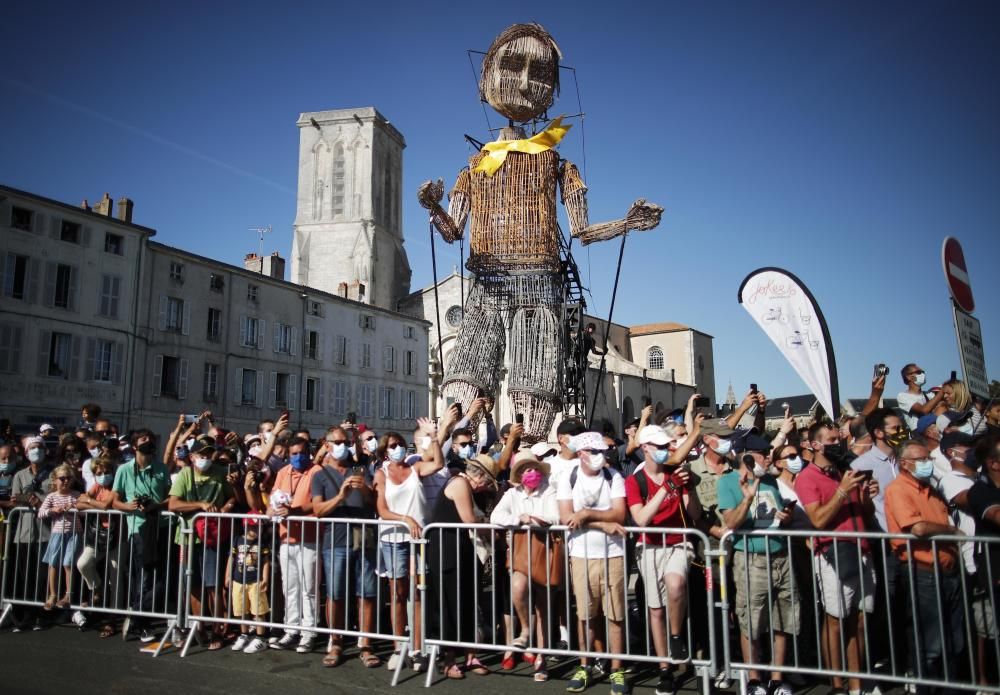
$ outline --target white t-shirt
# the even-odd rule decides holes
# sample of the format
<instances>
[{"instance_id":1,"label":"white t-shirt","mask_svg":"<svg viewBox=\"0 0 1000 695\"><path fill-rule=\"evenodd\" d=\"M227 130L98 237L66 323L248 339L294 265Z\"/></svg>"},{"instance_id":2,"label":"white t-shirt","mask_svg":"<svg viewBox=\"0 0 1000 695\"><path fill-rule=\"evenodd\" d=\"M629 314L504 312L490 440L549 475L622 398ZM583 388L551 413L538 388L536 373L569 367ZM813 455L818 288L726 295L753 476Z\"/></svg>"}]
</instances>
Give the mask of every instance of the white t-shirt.
<instances>
[{"instance_id":1,"label":"white t-shirt","mask_svg":"<svg viewBox=\"0 0 1000 695\"><path fill-rule=\"evenodd\" d=\"M567 459L557 455L545 460L550 465L549 484L558 491L560 482L563 477L568 477L571 471L579 465L579 458Z\"/></svg>"},{"instance_id":2,"label":"white t-shirt","mask_svg":"<svg viewBox=\"0 0 1000 695\"><path fill-rule=\"evenodd\" d=\"M952 470L940 479L939 489L944 498L949 502L963 492L971 488L976 480ZM960 509L956 509L952 514L953 518L957 515L957 526L965 535L974 536L976 527L975 519L970 515ZM961 546L964 561L968 571L975 571L974 548L974 542L962 542Z\"/></svg>"},{"instance_id":3,"label":"white t-shirt","mask_svg":"<svg viewBox=\"0 0 1000 695\"><path fill-rule=\"evenodd\" d=\"M586 509L605 511L612 509L612 500L626 497L624 480L620 474L612 469L605 468L611 475L611 481L607 480L603 472L593 476L585 474L582 469L577 474L575 487L571 487L571 477L568 473L560 478L557 490L557 500L572 500L574 512ZM624 556L625 549L624 538L620 536L611 536L597 529L584 529L572 532L569 539L569 556L579 558L598 559Z\"/></svg>"},{"instance_id":4,"label":"white t-shirt","mask_svg":"<svg viewBox=\"0 0 1000 695\"><path fill-rule=\"evenodd\" d=\"M939 447L930 452L930 457L934 465L933 478L934 484L939 492L943 492L942 485L943 479L952 473L951 463Z\"/></svg>"},{"instance_id":5,"label":"white t-shirt","mask_svg":"<svg viewBox=\"0 0 1000 695\"><path fill-rule=\"evenodd\" d=\"M780 495L785 502L795 501L796 503L792 513L792 520L789 528L810 530L814 528L808 516L800 502L799 498L793 487L788 485L782 478L777 477L776 480Z\"/></svg>"},{"instance_id":6,"label":"white t-shirt","mask_svg":"<svg viewBox=\"0 0 1000 695\"><path fill-rule=\"evenodd\" d=\"M923 404L928 403L928 398L925 393L913 394L908 391L904 391L897 395L898 408L902 411L906 426L913 432L916 428L919 415L911 414L910 410L913 405L918 403Z\"/></svg>"}]
</instances>

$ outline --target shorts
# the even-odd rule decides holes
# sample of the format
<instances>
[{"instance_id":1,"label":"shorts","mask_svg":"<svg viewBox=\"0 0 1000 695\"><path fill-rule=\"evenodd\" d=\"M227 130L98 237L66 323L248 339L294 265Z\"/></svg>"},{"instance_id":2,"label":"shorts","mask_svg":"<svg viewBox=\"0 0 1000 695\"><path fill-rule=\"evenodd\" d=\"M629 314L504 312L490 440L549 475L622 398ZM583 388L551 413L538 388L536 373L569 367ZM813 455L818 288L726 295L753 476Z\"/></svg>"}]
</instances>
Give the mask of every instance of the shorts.
<instances>
[{"instance_id":1,"label":"shorts","mask_svg":"<svg viewBox=\"0 0 1000 695\"><path fill-rule=\"evenodd\" d=\"M55 533L51 534L42 562L50 566L72 567L76 559L78 534L70 532L68 533Z\"/></svg>"},{"instance_id":2,"label":"shorts","mask_svg":"<svg viewBox=\"0 0 1000 695\"><path fill-rule=\"evenodd\" d=\"M377 571L379 576L392 579L400 579L410 576L410 558L411 548L408 542L395 543L389 542L380 542L379 547L378 564Z\"/></svg>"},{"instance_id":3,"label":"shorts","mask_svg":"<svg viewBox=\"0 0 1000 695\"><path fill-rule=\"evenodd\" d=\"M201 586L205 588L216 588L219 584L219 572L218 553L217 549L207 547L202 543L194 543L191 552L191 557L192 587Z\"/></svg>"},{"instance_id":4,"label":"shorts","mask_svg":"<svg viewBox=\"0 0 1000 695\"><path fill-rule=\"evenodd\" d=\"M324 544L321 551L325 575L327 598L337 601L345 599L349 584L357 597L373 599L377 592L377 580L374 563L367 555L359 550L352 550L342 544L332 547L328 544Z\"/></svg>"},{"instance_id":5,"label":"shorts","mask_svg":"<svg viewBox=\"0 0 1000 695\"><path fill-rule=\"evenodd\" d=\"M859 575L845 582L840 579L834 566L821 554L815 554L814 559L814 570L818 578L820 599L821 604L828 615L835 618L843 618L862 609L866 613L873 613L875 604L876 578L870 554L862 554L862 565Z\"/></svg>"},{"instance_id":6,"label":"shorts","mask_svg":"<svg viewBox=\"0 0 1000 695\"><path fill-rule=\"evenodd\" d=\"M626 607L625 586L625 567L624 556L604 559L592 559L571 557L571 579L577 606L577 615L579 620L583 621L595 619L603 613L609 620L617 622L625 620Z\"/></svg>"},{"instance_id":7,"label":"shorts","mask_svg":"<svg viewBox=\"0 0 1000 695\"><path fill-rule=\"evenodd\" d=\"M756 553L736 551L733 558L733 580L735 584L736 605L735 606L739 629L748 638L757 639L768 626L775 631L795 635L799 632L800 617L799 612L800 596L793 595L793 584L788 555Z\"/></svg>"},{"instance_id":8,"label":"shorts","mask_svg":"<svg viewBox=\"0 0 1000 695\"><path fill-rule=\"evenodd\" d=\"M689 564L693 557L693 551L690 544L684 543L673 545L663 546L658 544L638 546L639 556L638 560L639 570L645 590L646 605L650 608L661 608L667 605L667 590L665 580L666 574L675 574L686 578Z\"/></svg>"},{"instance_id":9,"label":"shorts","mask_svg":"<svg viewBox=\"0 0 1000 695\"><path fill-rule=\"evenodd\" d=\"M269 604L267 592L262 589L259 581L251 584L243 584L236 582L231 583L231 608L233 617L240 618L248 614L257 617L265 615L269 612Z\"/></svg>"},{"instance_id":10,"label":"shorts","mask_svg":"<svg viewBox=\"0 0 1000 695\"><path fill-rule=\"evenodd\" d=\"M975 629L977 636L986 639L993 640L997 638L996 620L996 616L992 606L990 600L987 596L974 596L971 602L971 609L973 625Z\"/></svg>"}]
</instances>

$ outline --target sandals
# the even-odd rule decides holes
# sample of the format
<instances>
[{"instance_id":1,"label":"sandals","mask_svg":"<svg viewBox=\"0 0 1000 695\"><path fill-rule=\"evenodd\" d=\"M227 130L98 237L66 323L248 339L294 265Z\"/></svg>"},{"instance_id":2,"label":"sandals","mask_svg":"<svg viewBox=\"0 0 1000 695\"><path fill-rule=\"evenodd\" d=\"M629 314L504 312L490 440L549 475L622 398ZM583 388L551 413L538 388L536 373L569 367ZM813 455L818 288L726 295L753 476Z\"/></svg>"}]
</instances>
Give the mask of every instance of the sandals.
<instances>
[{"instance_id":1,"label":"sandals","mask_svg":"<svg viewBox=\"0 0 1000 695\"><path fill-rule=\"evenodd\" d=\"M323 667L332 668L339 666L342 661L342 655L343 649L342 644L334 643L330 648L328 652L324 657L322 661Z\"/></svg>"},{"instance_id":2,"label":"sandals","mask_svg":"<svg viewBox=\"0 0 1000 695\"><path fill-rule=\"evenodd\" d=\"M376 668L382 665L382 660L373 651L370 647L362 647L360 650L359 659L366 668Z\"/></svg>"},{"instance_id":3,"label":"sandals","mask_svg":"<svg viewBox=\"0 0 1000 695\"><path fill-rule=\"evenodd\" d=\"M512 654L508 652L505 655L501 663L501 668L506 671L510 671L515 669L516 665L515 659Z\"/></svg>"},{"instance_id":4,"label":"sandals","mask_svg":"<svg viewBox=\"0 0 1000 695\"><path fill-rule=\"evenodd\" d=\"M63 598L56 602L55 604L56 608L65 609L69 608L71 604L71 600L68 594L63 596Z\"/></svg>"},{"instance_id":5,"label":"sandals","mask_svg":"<svg viewBox=\"0 0 1000 695\"><path fill-rule=\"evenodd\" d=\"M443 672L446 677L450 679L464 679L465 675L464 670L457 664L454 663L445 667Z\"/></svg>"},{"instance_id":6,"label":"sandals","mask_svg":"<svg viewBox=\"0 0 1000 695\"><path fill-rule=\"evenodd\" d=\"M544 660L540 659L536 662L543 665L534 671L533 678L535 682L546 682L549 677L547 670L544 665Z\"/></svg>"},{"instance_id":7,"label":"sandals","mask_svg":"<svg viewBox=\"0 0 1000 695\"><path fill-rule=\"evenodd\" d=\"M43 606L43 610L49 611L53 610L57 598L53 595L49 595L46 600Z\"/></svg>"},{"instance_id":8,"label":"sandals","mask_svg":"<svg viewBox=\"0 0 1000 695\"><path fill-rule=\"evenodd\" d=\"M99 637L103 639L109 638L115 635L117 631L114 626L110 623L105 623L100 630Z\"/></svg>"},{"instance_id":9,"label":"sandals","mask_svg":"<svg viewBox=\"0 0 1000 695\"><path fill-rule=\"evenodd\" d=\"M473 657L472 659L467 661L465 665L465 670L476 674L485 676L490 674L490 670L480 662L478 658Z\"/></svg>"}]
</instances>

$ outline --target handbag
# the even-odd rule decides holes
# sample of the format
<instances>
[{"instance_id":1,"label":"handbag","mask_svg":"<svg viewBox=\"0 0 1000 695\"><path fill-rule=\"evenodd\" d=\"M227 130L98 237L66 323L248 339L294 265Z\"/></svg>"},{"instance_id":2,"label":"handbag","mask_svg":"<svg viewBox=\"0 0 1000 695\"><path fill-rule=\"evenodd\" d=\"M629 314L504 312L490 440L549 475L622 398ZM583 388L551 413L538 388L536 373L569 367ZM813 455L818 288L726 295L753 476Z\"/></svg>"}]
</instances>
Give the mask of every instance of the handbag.
<instances>
[{"instance_id":1,"label":"handbag","mask_svg":"<svg viewBox=\"0 0 1000 695\"><path fill-rule=\"evenodd\" d=\"M540 585L559 586L563 581L565 570L565 561L562 549L562 538L534 531L515 531L513 535L513 540L508 565L511 570L530 576L532 582ZM546 536L550 540L546 547Z\"/></svg>"},{"instance_id":2,"label":"handbag","mask_svg":"<svg viewBox=\"0 0 1000 695\"><path fill-rule=\"evenodd\" d=\"M821 551L823 556L835 571L842 582L854 580L860 575L860 567L859 548L852 542L832 542Z\"/></svg>"},{"instance_id":3,"label":"handbag","mask_svg":"<svg viewBox=\"0 0 1000 695\"><path fill-rule=\"evenodd\" d=\"M216 517L199 517L195 519L194 528L196 535L204 544L207 548L214 549L219 546L221 538L230 536L230 520Z\"/></svg>"}]
</instances>

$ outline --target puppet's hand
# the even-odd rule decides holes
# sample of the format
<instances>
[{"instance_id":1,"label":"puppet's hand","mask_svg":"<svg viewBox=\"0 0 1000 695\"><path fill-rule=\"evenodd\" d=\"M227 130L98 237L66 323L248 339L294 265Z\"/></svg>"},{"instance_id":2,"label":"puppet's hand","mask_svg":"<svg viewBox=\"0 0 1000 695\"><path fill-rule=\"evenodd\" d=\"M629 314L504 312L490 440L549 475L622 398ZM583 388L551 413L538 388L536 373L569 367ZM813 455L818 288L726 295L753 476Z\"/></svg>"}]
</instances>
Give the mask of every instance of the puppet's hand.
<instances>
[{"instance_id":1,"label":"puppet's hand","mask_svg":"<svg viewBox=\"0 0 1000 695\"><path fill-rule=\"evenodd\" d=\"M428 181L424 183L419 187L417 197L421 206L429 210L434 210L438 208L443 197L444 191L443 179L438 179L436 182Z\"/></svg>"},{"instance_id":2,"label":"puppet's hand","mask_svg":"<svg viewBox=\"0 0 1000 695\"><path fill-rule=\"evenodd\" d=\"M638 199L631 207L626 215L625 223L627 228L631 230L644 231L653 229L659 225L663 211L663 208L655 204L649 204L643 199Z\"/></svg>"}]
</instances>

